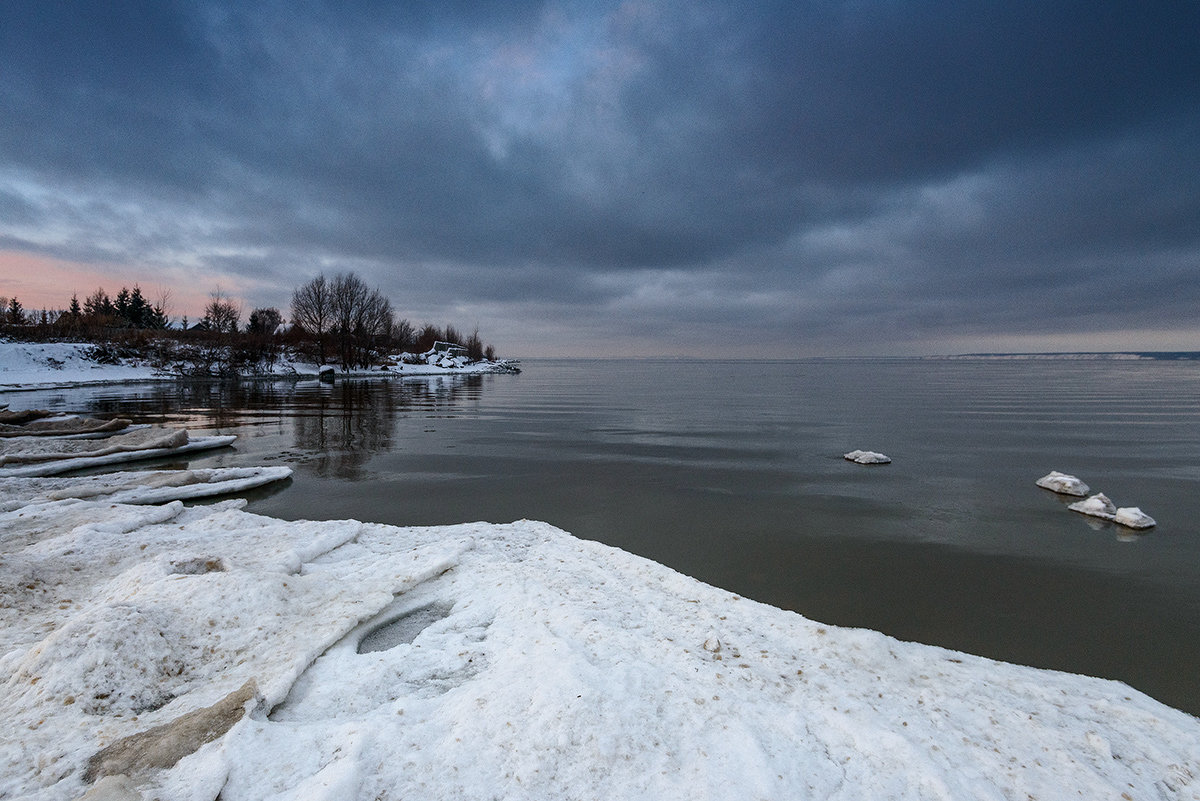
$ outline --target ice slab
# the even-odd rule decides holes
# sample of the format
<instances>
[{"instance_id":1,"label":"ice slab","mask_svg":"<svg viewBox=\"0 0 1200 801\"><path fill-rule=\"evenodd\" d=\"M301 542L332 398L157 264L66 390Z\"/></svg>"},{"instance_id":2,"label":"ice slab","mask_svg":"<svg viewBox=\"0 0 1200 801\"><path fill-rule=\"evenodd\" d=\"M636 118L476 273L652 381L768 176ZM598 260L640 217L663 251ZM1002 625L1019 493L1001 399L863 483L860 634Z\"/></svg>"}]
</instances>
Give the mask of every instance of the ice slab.
<instances>
[{"instance_id":1,"label":"ice slab","mask_svg":"<svg viewBox=\"0 0 1200 801\"><path fill-rule=\"evenodd\" d=\"M843 455L845 459L859 464L869 465L876 464L886 464L892 462L889 457L881 453L871 451L859 450L855 450Z\"/></svg>"},{"instance_id":2,"label":"ice slab","mask_svg":"<svg viewBox=\"0 0 1200 801\"><path fill-rule=\"evenodd\" d=\"M292 475L291 468L284 466L121 472L81 477L32 477L0 478L0 511L9 511L38 501L74 498L133 504L154 504L240 492L286 479Z\"/></svg>"},{"instance_id":3,"label":"ice slab","mask_svg":"<svg viewBox=\"0 0 1200 801\"><path fill-rule=\"evenodd\" d=\"M1122 507L1117 509L1112 521L1124 526L1135 529L1146 529L1156 526L1156 521L1137 507Z\"/></svg>"},{"instance_id":4,"label":"ice slab","mask_svg":"<svg viewBox=\"0 0 1200 801\"><path fill-rule=\"evenodd\" d=\"M145 428L129 432L113 435L100 440L80 440L64 438L48 438L36 436L22 436L0 439L0 465L8 466L82 457L103 456L114 452L176 447L185 444L190 437L185 429Z\"/></svg>"},{"instance_id":5,"label":"ice slab","mask_svg":"<svg viewBox=\"0 0 1200 801\"><path fill-rule=\"evenodd\" d=\"M1090 516L1111 520L1115 515L1117 508L1109 498L1101 492L1089 497L1085 500L1069 504L1068 509Z\"/></svg>"},{"instance_id":6,"label":"ice slab","mask_svg":"<svg viewBox=\"0 0 1200 801\"><path fill-rule=\"evenodd\" d=\"M72 415L56 415L43 417L22 423L7 423L0 420L0 438L28 436L59 437L89 435L107 435L130 428L131 420L120 418L103 420Z\"/></svg>"},{"instance_id":7,"label":"ice slab","mask_svg":"<svg viewBox=\"0 0 1200 801\"><path fill-rule=\"evenodd\" d=\"M1089 486L1080 479L1075 476L1053 470L1048 474L1037 480L1036 485L1056 493L1081 497L1086 496L1090 490Z\"/></svg>"},{"instance_id":8,"label":"ice slab","mask_svg":"<svg viewBox=\"0 0 1200 801\"><path fill-rule=\"evenodd\" d=\"M182 444L174 446L140 448L128 450L104 450L97 453L74 456L66 455L11 467L0 467L0 478L53 476L81 469L135 461L212 449L228 446L236 440L236 435L189 437ZM75 442L86 443L96 442L103 444L109 440L83 440Z\"/></svg>"}]
</instances>

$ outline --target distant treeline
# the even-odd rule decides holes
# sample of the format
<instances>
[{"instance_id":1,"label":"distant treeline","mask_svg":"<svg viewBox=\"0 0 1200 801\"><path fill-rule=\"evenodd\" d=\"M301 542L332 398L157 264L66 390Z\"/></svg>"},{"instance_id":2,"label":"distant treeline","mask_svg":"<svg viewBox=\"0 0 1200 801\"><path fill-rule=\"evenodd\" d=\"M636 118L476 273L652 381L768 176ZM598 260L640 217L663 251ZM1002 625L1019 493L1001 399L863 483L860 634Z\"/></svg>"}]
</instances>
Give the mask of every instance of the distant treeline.
<instances>
[{"instance_id":1,"label":"distant treeline","mask_svg":"<svg viewBox=\"0 0 1200 801\"><path fill-rule=\"evenodd\" d=\"M436 342L450 342L464 347L470 360L495 359L494 349L483 342L477 329L466 335L454 326L426 323L418 327L395 314L391 301L376 288L370 288L357 275L350 271L328 278L322 274L293 290L288 319L275 306L252 309L242 326L243 306L218 289L212 293L201 318L192 322L184 315L175 326L169 315L170 292L162 292L154 303L147 300L139 286L123 287L113 298L101 287L82 301L74 294L65 309L28 312L16 297L0 297L0 331L9 336L38 340L71 339L105 344L118 351L125 349L158 351L161 359L169 359L172 341L215 356L221 349L237 362L275 362L284 348L318 363L337 362L345 369L370 367L388 354L429 352Z\"/></svg>"}]
</instances>

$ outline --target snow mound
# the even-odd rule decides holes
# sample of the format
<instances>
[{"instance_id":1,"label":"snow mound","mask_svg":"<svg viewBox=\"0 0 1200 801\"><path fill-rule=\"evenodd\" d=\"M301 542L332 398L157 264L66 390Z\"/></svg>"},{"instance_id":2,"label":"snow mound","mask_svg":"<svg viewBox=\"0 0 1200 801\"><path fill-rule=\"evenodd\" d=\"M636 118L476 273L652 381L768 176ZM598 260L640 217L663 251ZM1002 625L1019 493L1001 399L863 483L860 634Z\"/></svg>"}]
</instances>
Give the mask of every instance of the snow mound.
<instances>
[{"instance_id":1,"label":"snow mound","mask_svg":"<svg viewBox=\"0 0 1200 801\"><path fill-rule=\"evenodd\" d=\"M855 450L843 455L846 460L865 465L882 464L890 463L891 459L887 456L881 453L871 451Z\"/></svg>"},{"instance_id":2,"label":"snow mound","mask_svg":"<svg viewBox=\"0 0 1200 801\"><path fill-rule=\"evenodd\" d=\"M221 716L221 734L189 755L130 765L129 785L146 798L238 801L267 798L363 799L560 798L1055 798L1066 788L1082 797L1193 798L1200 787L1200 722L1118 683L1023 667L897 640L869 631L829 627L697 582L658 564L535 522L406 528L346 521L286 522L244 513L235 502L190 509L60 501L0 514L0 675L8 676L0 712L15 737L0 739L0 797L45 801L78 798L86 789L85 770L111 744L195 717L253 679L263 703L246 717Z\"/></svg>"},{"instance_id":3,"label":"snow mound","mask_svg":"<svg viewBox=\"0 0 1200 801\"><path fill-rule=\"evenodd\" d=\"M1085 497L1090 490L1088 485L1075 476L1053 470L1048 474L1037 480L1036 485L1056 493L1081 497Z\"/></svg>"}]
</instances>

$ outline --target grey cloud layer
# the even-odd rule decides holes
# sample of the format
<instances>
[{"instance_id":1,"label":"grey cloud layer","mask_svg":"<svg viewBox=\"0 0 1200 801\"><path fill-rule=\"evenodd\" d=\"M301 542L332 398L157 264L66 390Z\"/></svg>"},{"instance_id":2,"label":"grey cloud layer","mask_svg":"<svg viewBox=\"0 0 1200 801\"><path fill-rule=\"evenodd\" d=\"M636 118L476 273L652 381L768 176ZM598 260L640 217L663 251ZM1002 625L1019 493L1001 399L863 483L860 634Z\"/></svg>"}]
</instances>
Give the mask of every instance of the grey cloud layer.
<instances>
[{"instance_id":1,"label":"grey cloud layer","mask_svg":"<svg viewBox=\"0 0 1200 801\"><path fill-rule=\"evenodd\" d=\"M345 265L425 310L445 301L501 319L505 310L542 317L568 339L572 325L684 333L720 319L730 337L739 325L785 343L851 337L864 320L895 337L1130 327L1185 317L1200 298L1194 275L1200 250L1200 47L1200 5L1188 2L1112 3L635 3L46 3L0 10L0 244L84 259L172 260L186 253L202 267L290 288L297 273Z\"/></svg>"}]
</instances>

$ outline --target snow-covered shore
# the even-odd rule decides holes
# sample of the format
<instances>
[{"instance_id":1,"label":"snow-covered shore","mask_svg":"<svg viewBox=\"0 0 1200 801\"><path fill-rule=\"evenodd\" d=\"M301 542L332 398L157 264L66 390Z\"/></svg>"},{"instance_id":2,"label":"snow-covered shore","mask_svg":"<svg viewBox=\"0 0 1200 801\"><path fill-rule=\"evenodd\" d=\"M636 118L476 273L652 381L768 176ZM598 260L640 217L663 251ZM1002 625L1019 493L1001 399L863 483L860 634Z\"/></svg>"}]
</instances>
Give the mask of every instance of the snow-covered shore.
<instances>
[{"instance_id":1,"label":"snow-covered shore","mask_svg":"<svg viewBox=\"0 0 1200 801\"><path fill-rule=\"evenodd\" d=\"M156 506L166 492L224 476L120 473L72 480L8 478L0 518L0 711L0 798L27 801L199 801L255 799L727 799L1200 798L1200 722L1120 683L1013 665L855 629L826 626L695 581L664 566L536 522L410 528L352 521L285 521L249 514L240 500L190 508L177 501Z\"/></svg>"},{"instance_id":2,"label":"snow-covered shore","mask_svg":"<svg viewBox=\"0 0 1200 801\"><path fill-rule=\"evenodd\" d=\"M88 354L94 346L87 343L32 343L0 341L0 391L4 391L85 385L178 380L178 375L135 360L124 360L116 364L103 364L88 358ZM443 360L439 363L404 363L397 357L373 370L334 371L337 377L369 378L507 372L515 372L515 362L507 360L473 362ZM248 378L317 378L321 368L316 364L281 359Z\"/></svg>"},{"instance_id":3,"label":"snow-covered shore","mask_svg":"<svg viewBox=\"0 0 1200 801\"><path fill-rule=\"evenodd\" d=\"M0 741L0 799L76 799L88 789L85 773L117 798L224 799L730 798L1197 798L1200 793L1200 722L1119 683L1011 665L858 630L835 628L713 588L639 557L533 522L406 528L355 522L286 522L245 513L238 501L197 508L55 501L0 514L0 664L7 683L0 706L10 736ZM222 726L170 728L171 722L217 702L253 679L249 691L225 703ZM130 762L119 745L104 762L92 759L102 748L149 729ZM125 771L129 779L105 779L105 771Z\"/></svg>"}]
</instances>

